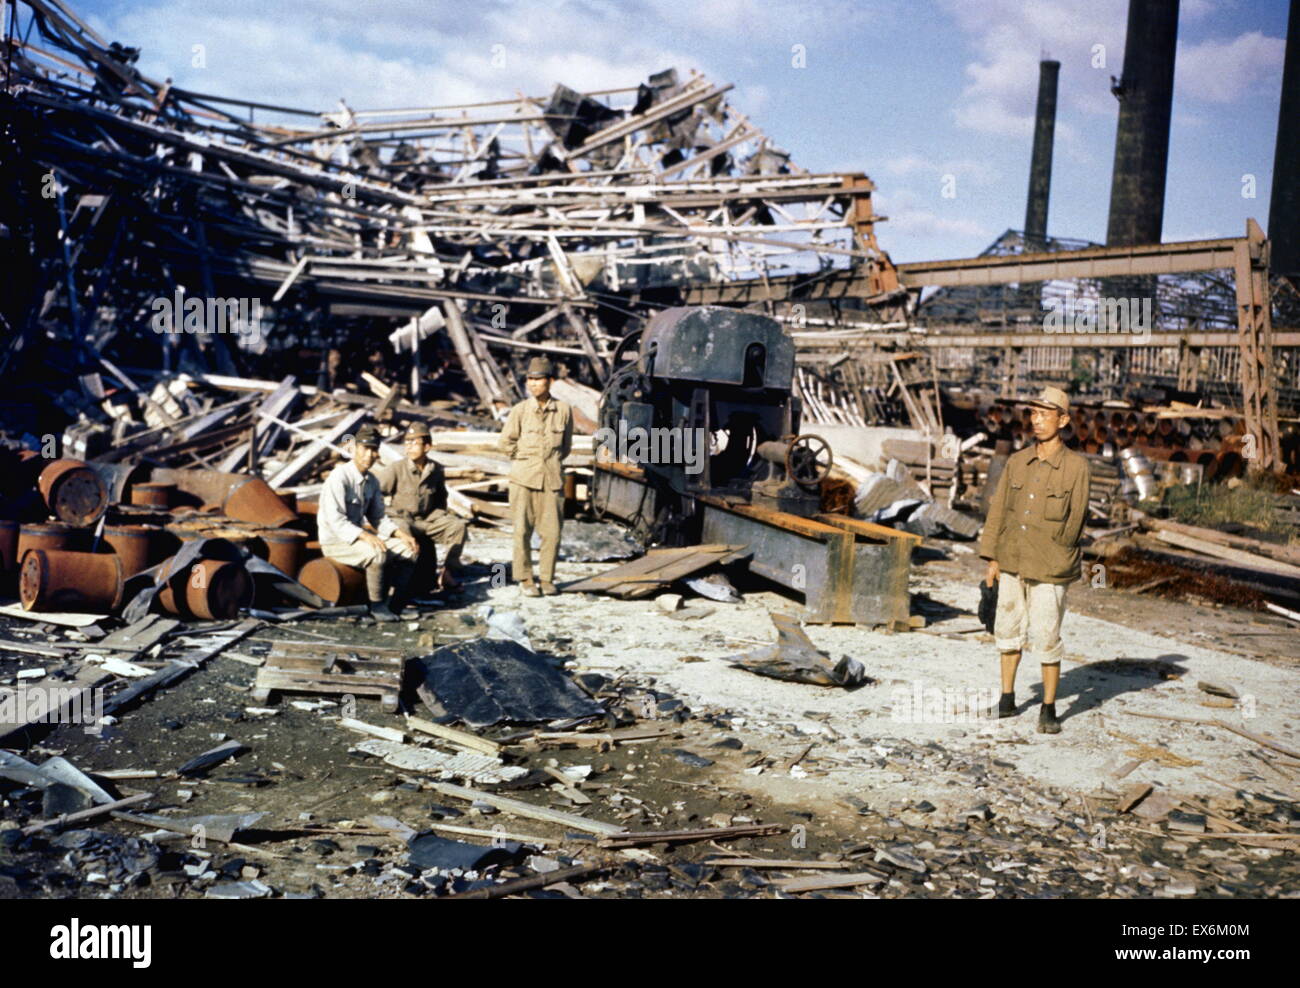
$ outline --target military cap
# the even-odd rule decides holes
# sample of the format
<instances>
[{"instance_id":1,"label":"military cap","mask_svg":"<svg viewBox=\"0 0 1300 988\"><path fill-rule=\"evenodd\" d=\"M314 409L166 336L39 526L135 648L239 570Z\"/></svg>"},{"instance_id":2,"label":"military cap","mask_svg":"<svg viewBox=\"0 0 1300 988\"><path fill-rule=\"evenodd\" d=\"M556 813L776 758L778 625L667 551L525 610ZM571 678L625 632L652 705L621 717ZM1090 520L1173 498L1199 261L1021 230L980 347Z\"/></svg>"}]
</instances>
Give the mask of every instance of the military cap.
<instances>
[{"instance_id":1,"label":"military cap","mask_svg":"<svg viewBox=\"0 0 1300 988\"><path fill-rule=\"evenodd\" d=\"M355 436L355 441L358 445L374 449L378 449L381 444L381 439L378 431L373 425L365 425L358 430Z\"/></svg>"},{"instance_id":2,"label":"military cap","mask_svg":"<svg viewBox=\"0 0 1300 988\"><path fill-rule=\"evenodd\" d=\"M554 366L552 362L548 357L542 356L538 356L531 359L529 363L526 376L529 378L540 378L542 377L553 378L555 374Z\"/></svg>"},{"instance_id":3,"label":"military cap","mask_svg":"<svg viewBox=\"0 0 1300 988\"><path fill-rule=\"evenodd\" d=\"M419 437L427 439L431 437L431 433L427 424L421 421L416 421L408 425L404 434L405 438Z\"/></svg>"}]
</instances>

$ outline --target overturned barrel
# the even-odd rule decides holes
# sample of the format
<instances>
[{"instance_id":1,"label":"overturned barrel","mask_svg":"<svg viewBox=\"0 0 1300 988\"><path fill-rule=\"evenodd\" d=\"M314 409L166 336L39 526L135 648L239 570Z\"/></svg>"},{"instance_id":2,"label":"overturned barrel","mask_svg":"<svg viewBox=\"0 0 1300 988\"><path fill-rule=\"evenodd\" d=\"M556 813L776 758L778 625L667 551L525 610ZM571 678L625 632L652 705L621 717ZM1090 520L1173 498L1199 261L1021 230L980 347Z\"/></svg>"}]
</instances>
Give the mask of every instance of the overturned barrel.
<instances>
[{"instance_id":1,"label":"overturned barrel","mask_svg":"<svg viewBox=\"0 0 1300 988\"><path fill-rule=\"evenodd\" d=\"M83 461L71 459L53 461L40 472L38 487L52 515L66 523L81 527L91 525L101 517L107 508L109 500L107 487L97 471Z\"/></svg>"},{"instance_id":2,"label":"overturned barrel","mask_svg":"<svg viewBox=\"0 0 1300 988\"><path fill-rule=\"evenodd\" d=\"M52 549L31 549L24 554L20 563L19 592L23 609L36 612L67 611L98 613L111 613L121 604L123 589L123 573L120 559L113 554L81 552Z\"/></svg>"},{"instance_id":3,"label":"overturned barrel","mask_svg":"<svg viewBox=\"0 0 1300 988\"><path fill-rule=\"evenodd\" d=\"M37 548L49 550L72 550L77 551L87 548L85 532L64 522L47 522L43 523L27 523L20 526L15 556L19 566L27 550Z\"/></svg>"},{"instance_id":4,"label":"overturned barrel","mask_svg":"<svg viewBox=\"0 0 1300 988\"><path fill-rule=\"evenodd\" d=\"M273 528L280 528L297 520L297 513L287 505L261 477L251 477L235 487L222 506L223 513L229 518L258 524Z\"/></svg>"},{"instance_id":5,"label":"overturned barrel","mask_svg":"<svg viewBox=\"0 0 1300 988\"><path fill-rule=\"evenodd\" d=\"M197 560L182 571L173 572L175 561L173 557L163 563L161 573L164 584L158 595L158 601L166 612L182 618L198 618L208 620L224 620L236 617L240 610L252 605L254 587L252 579L241 563L209 559Z\"/></svg>"},{"instance_id":6,"label":"overturned barrel","mask_svg":"<svg viewBox=\"0 0 1300 988\"><path fill-rule=\"evenodd\" d=\"M321 557L304 564L298 575L298 581L332 605L345 606L367 602L365 573L360 569L340 563L327 557Z\"/></svg>"},{"instance_id":7,"label":"overturned barrel","mask_svg":"<svg viewBox=\"0 0 1300 988\"><path fill-rule=\"evenodd\" d=\"M155 561L157 539L160 529L153 526L141 525L107 525L104 530L104 542L122 561L124 579L151 567Z\"/></svg>"},{"instance_id":8,"label":"overturned barrel","mask_svg":"<svg viewBox=\"0 0 1300 988\"><path fill-rule=\"evenodd\" d=\"M262 532L260 536L267 549L267 561L289 577L296 577L301 568L307 541L307 533L294 529L275 529Z\"/></svg>"}]
</instances>

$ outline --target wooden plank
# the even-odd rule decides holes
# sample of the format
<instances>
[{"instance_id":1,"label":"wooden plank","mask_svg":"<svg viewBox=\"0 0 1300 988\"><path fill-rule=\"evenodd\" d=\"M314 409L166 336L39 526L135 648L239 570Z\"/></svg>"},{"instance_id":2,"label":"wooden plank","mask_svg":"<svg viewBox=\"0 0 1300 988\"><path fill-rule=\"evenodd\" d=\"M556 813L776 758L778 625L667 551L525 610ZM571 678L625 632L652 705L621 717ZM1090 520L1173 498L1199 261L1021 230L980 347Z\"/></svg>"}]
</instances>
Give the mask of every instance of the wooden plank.
<instances>
[{"instance_id":1,"label":"wooden plank","mask_svg":"<svg viewBox=\"0 0 1300 988\"><path fill-rule=\"evenodd\" d=\"M405 661L406 652L400 649L384 647L353 645L341 643L305 643L276 641L271 654L300 655L338 654L343 655L351 653L376 660L389 659Z\"/></svg>"},{"instance_id":2,"label":"wooden plank","mask_svg":"<svg viewBox=\"0 0 1300 988\"><path fill-rule=\"evenodd\" d=\"M887 880L886 876L871 872L859 872L853 874L831 877L816 876L779 880L775 883L783 892L792 893L880 884Z\"/></svg>"},{"instance_id":3,"label":"wooden plank","mask_svg":"<svg viewBox=\"0 0 1300 988\"><path fill-rule=\"evenodd\" d=\"M601 574L563 585L561 589L567 592L600 592L616 596L634 598L648 595L658 587L690 575L713 564L729 561L748 551L748 546L709 544L691 547L652 549L640 558L614 567Z\"/></svg>"},{"instance_id":4,"label":"wooden plank","mask_svg":"<svg viewBox=\"0 0 1300 988\"><path fill-rule=\"evenodd\" d=\"M573 814L538 806L518 800L448 783L435 782L430 784L433 789L441 794L469 801L482 801L506 814L550 822L569 829L605 837L623 833L623 827L589 819Z\"/></svg>"},{"instance_id":5,"label":"wooden plank","mask_svg":"<svg viewBox=\"0 0 1300 988\"><path fill-rule=\"evenodd\" d=\"M708 859L707 864L718 867L743 867L760 869L764 868L800 870L845 870L854 866L854 862L789 859L770 859L749 857L751 858L717 859Z\"/></svg>"},{"instance_id":6,"label":"wooden plank","mask_svg":"<svg viewBox=\"0 0 1300 988\"><path fill-rule=\"evenodd\" d=\"M26 610L19 604L0 605L0 615L33 622L53 624L58 626L79 628L88 626L104 619L103 614L86 614L74 612L38 612Z\"/></svg>"},{"instance_id":7,"label":"wooden plank","mask_svg":"<svg viewBox=\"0 0 1300 988\"><path fill-rule=\"evenodd\" d=\"M276 418L283 418L298 398L299 394L294 375L288 375L279 384L257 407L257 412ZM263 456L273 446L281 431L279 424L259 414L253 429L253 440L259 456ZM222 472L232 472L237 470L247 457L249 449L249 442L238 443L218 462L217 469Z\"/></svg>"},{"instance_id":8,"label":"wooden plank","mask_svg":"<svg viewBox=\"0 0 1300 988\"><path fill-rule=\"evenodd\" d=\"M88 650L108 649L139 652L147 649L180 626L181 622L176 619L156 614L150 614L140 620L109 635L97 642L86 646Z\"/></svg>"},{"instance_id":9,"label":"wooden plank","mask_svg":"<svg viewBox=\"0 0 1300 988\"><path fill-rule=\"evenodd\" d=\"M384 680L345 675L305 674L279 670L272 667L262 667L258 672L255 682L255 688L289 691L340 693L354 692L379 695L396 694L400 687Z\"/></svg>"},{"instance_id":10,"label":"wooden plank","mask_svg":"<svg viewBox=\"0 0 1300 988\"><path fill-rule=\"evenodd\" d=\"M344 436L353 432L360 423L366 419L369 414L369 409L360 409L346 416L323 436L312 441L308 448L299 454L267 482L272 488L281 488L294 484L314 461L327 450L328 446Z\"/></svg>"},{"instance_id":11,"label":"wooden plank","mask_svg":"<svg viewBox=\"0 0 1300 988\"><path fill-rule=\"evenodd\" d=\"M672 831L623 832L602 838L598 843L603 847L628 847L642 844L665 843L681 843L698 841L764 836L783 833L789 828L778 824L750 824L727 827L702 828Z\"/></svg>"},{"instance_id":12,"label":"wooden plank","mask_svg":"<svg viewBox=\"0 0 1300 988\"><path fill-rule=\"evenodd\" d=\"M408 715L405 720L409 728L437 737L456 746L494 756L500 756L502 749L501 745L489 739L480 737L471 733L444 726L419 717Z\"/></svg>"},{"instance_id":13,"label":"wooden plank","mask_svg":"<svg viewBox=\"0 0 1300 988\"><path fill-rule=\"evenodd\" d=\"M563 844L563 841L553 838L547 838L501 830L489 830L435 822L426 825L429 829L453 834L482 837L497 840L511 840L523 843L543 846Z\"/></svg>"},{"instance_id":14,"label":"wooden plank","mask_svg":"<svg viewBox=\"0 0 1300 988\"><path fill-rule=\"evenodd\" d=\"M268 668L305 672L326 673L337 671L349 674L366 675L401 676L402 664L383 660L359 659L333 653L323 653L317 657L277 655L273 653L264 665Z\"/></svg>"},{"instance_id":15,"label":"wooden plank","mask_svg":"<svg viewBox=\"0 0 1300 988\"><path fill-rule=\"evenodd\" d=\"M350 718L341 718L339 722L340 726L385 740L401 743L405 743L407 737L402 731L371 724Z\"/></svg>"},{"instance_id":16,"label":"wooden plank","mask_svg":"<svg viewBox=\"0 0 1300 988\"><path fill-rule=\"evenodd\" d=\"M79 670L71 681L47 680L37 684L0 689L0 714L13 714L7 719L0 719L0 743L10 747L16 746L25 732L42 726L75 722L82 723L88 730L93 728L101 711L95 702L94 689L113 678L96 666L87 664ZM106 702L102 712L109 712Z\"/></svg>"},{"instance_id":17,"label":"wooden plank","mask_svg":"<svg viewBox=\"0 0 1300 988\"><path fill-rule=\"evenodd\" d=\"M1300 567L1258 554L1232 548L1174 531L1159 529L1155 534L1160 540L1234 563L1246 568L1300 578Z\"/></svg>"},{"instance_id":18,"label":"wooden plank","mask_svg":"<svg viewBox=\"0 0 1300 988\"><path fill-rule=\"evenodd\" d=\"M51 819L39 821L23 828L21 832L26 836L43 830L89 819L133 806L153 798L153 793L140 793L132 796Z\"/></svg>"}]
</instances>

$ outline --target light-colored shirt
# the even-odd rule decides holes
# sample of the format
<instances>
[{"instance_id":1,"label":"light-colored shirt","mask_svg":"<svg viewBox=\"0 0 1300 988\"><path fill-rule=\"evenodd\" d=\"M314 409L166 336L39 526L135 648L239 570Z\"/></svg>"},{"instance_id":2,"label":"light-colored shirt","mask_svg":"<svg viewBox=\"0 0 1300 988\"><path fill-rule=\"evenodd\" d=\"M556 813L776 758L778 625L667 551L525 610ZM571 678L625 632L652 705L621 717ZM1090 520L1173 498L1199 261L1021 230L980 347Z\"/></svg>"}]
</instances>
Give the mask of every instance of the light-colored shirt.
<instances>
[{"instance_id":1,"label":"light-colored shirt","mask_svg":"<svg viewBox=\"0 0 1300 988\"><path fill-rule=\"evenodd\" d=\"M1031 580L1053 583L1069 583L1080 578L1080 539L1087 512L1091 470L1086 457L1063 446L1047 458L1040 458L1036 442L1009 457L997 484L980 541L980 556L997 561L1001 570Z\"/></svg>"},{"instance_id":2,"label":"light-colored shirt","mask_svg":"<svg viewBox=\"0 0 1300 988\"><path fill-rule=\"evenodd\" d=\"M374 527L379 537L386 538L398 531L395 525L386 515L378 478L368 472L363 476L352 461L338 465L332 470L323 487L319 498L317 519L319 539L322 544L351 544L363 533L362 523L368 521Z\"/></svg>"},{"instance_id":3,"label":"light-colored shirt","mask_svg":"<svg viewBox=\"0 0 1300 988\"><path fill-rule=\"evenodd\" d=\"M512 459L509 481L534 490L560 490L563 486L562 462L571 450L573 425L571 407L565 402L550 396L544 404L532 396L512 406L497 445Z\"/></svg>"}]
</instances>

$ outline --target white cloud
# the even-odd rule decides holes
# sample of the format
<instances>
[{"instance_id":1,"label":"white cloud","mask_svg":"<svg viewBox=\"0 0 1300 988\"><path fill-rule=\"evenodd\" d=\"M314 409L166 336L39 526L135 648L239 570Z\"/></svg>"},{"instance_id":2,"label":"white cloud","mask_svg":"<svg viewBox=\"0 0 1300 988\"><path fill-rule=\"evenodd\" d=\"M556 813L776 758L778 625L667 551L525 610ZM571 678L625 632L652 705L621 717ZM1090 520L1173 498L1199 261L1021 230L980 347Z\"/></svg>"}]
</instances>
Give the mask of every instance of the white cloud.
<instances>
[{"instance_id":1,"label":"white cloud","mask_svg":"<svg viewBox=\"0 0 1300 988\"><path fill-rule=\"evenodd\" d=\"M1235 103L1255 91L1275 92L1280 80L1285 44L1284 39L1267 37L1258 31L1251 31L1228 41L1209 40L1193 45L1179 44L1175 74L1176 94L1207 102L1223 104Z\"/></svg>"},{"instance_id":2,"label":"white cloud","mask_svg":"<svg viewBox=\"0 0 1300 988\"><path fill-rule=\"evenodd\" d=\"M967 83L953 112L956 123L966 129L999 137L1026 139L1032 135L1041 57L1049 57L1061 62L1056 135L1058 145L1079 154L1079 132L1062 118L1071 110L1087 114L1116 112L1109 91L1109 76L1120 72L1127 0L1045 0L1029 4L1019 0L987 0L976 5L958 0L945 0L945 6L968 35L978 57L966 66Z\"/></svg>"},{"instance_id":3,"label":"white cloud","mask_svg":"<svg viewBox=\"0 0 1300 988\"><path fill-rule=\"evenodd\" d=\"M896 245L910 239L965 237L991 241L994 236L985 225L968 217L941 214L927 207L922 198L905 190L896 190L887 194L877 193L875 197L876 208L889 219L878 231L883 243ZM958 211L957 200L953 200L952 211Z\"/></svg>"},{"instance_id":4,"label":"white cloud","mask_svg":"<svg viewBox=\"0 0 1300 988\"><path fill-rule=\"evenodd\" d=\"M653 72L675 66L683 77L695 68L717 79L696 57L661 45L663 34L636 30L625 21L624 11L568 0L553 4L537 0L457 6L400 0L361 5L335 0L316 0L307 18L291 0L232 0L217 13L201 0L133 5L108 25L100 16L91 20L106 35L142 49L139 69L152 78L172 77L179 86L224 96L332 111L341 96L355 109L455 104L508 98L517 93L545 97L559 81L577 90L635 86ZM206 67L192 66L192 45L203 44Z\"/></svg>"}]
</instances>

